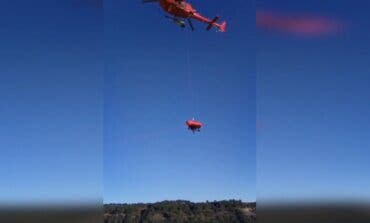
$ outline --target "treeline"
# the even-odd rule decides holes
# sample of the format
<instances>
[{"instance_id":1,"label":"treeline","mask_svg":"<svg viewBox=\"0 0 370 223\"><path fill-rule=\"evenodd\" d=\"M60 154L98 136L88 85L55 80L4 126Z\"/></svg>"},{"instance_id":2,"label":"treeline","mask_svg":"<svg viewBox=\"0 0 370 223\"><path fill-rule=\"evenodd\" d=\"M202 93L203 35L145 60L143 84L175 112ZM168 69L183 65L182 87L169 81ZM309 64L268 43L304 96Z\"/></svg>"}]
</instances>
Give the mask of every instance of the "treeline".
<instances>
[{"instance_id":1,"label":"treeline","mask_svg":"<svg viewBox=\"0 0 370 223\"><path fill-rule=\"evenodd\" d=\"M188 201L178 200L176 201L166 201L147 204L143 203L135 204L108 204L104 206L105 210L104 219L105 223L252 223L256 222L256 203L246 203L239 200L217 201L212 202L194 203Z\"/></svg>"}]
</instances>

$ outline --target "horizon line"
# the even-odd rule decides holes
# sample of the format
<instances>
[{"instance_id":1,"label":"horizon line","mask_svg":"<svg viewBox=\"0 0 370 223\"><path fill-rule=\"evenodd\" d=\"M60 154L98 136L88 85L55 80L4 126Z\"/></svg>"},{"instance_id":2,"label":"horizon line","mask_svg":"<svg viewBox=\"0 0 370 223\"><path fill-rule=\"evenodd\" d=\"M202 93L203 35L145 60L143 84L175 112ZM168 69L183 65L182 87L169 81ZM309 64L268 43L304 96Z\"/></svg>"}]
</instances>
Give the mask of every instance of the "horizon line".
<instances>
[{"instance_id":1,"label":"horizon line","mask_svg":"<svg viewBox=\"0 0 370 223\"><path fill-rule=\"evenodd\" d=\"M153 204L168 201L172 202L175 201L184 201L192 203L208 203L224 201L240 201L243 203L256 203L256 200L250 201L245 200L241 199L229 199L211 200L195 201L183 199L175 199L167 200L169 199L165 199L163 200L147 202L107 202L103 202L103 205L109 205L126 204L130 204L128 205L137 204Z\"/></svg>"}]
</instances>

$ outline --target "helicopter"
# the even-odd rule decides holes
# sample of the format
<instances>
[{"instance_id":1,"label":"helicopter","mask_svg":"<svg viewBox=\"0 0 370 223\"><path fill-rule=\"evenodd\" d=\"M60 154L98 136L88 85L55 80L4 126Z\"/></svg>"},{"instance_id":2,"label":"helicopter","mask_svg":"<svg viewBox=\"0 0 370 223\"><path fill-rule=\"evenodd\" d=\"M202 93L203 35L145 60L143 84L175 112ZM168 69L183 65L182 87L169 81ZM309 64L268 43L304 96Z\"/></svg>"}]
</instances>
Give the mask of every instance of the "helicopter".
<instances>
[{"instance_id":1,"label":"helicopter","mask_svg":"<svg viewBox=\"0 0 370 223\"><path fill-rule=\"evenodd\" d=\"M189 24L191 30L194 31L194 27L192 23L191 19L194 19L209 25L206 28L207 31L213 27L217 28L221 32L226 32L226 20L221 23L217 23L219 16L215 16L212 20L204 17L195 10L192 5L184 0L143 0L143 3L158 2L160 6L163 10L169 14L164 16L170 19L176 24L182 28L185 28L186 24L185 20L187 20Z\"/></svg>"},{"instance_id":2,"label":"helicopter","mask_svg":"<svg viewBox=\"0 0 370 223\"><path fill-rule=\"evenodd\" d=\"M202 128L202 123L198 121L194 120L194 118L191 120L187 120L186 123L187 127L188 125L188 129L192 131L194 135L195 131L201 132L200 131L201 126Z\"/></svg>"}]
</instances>

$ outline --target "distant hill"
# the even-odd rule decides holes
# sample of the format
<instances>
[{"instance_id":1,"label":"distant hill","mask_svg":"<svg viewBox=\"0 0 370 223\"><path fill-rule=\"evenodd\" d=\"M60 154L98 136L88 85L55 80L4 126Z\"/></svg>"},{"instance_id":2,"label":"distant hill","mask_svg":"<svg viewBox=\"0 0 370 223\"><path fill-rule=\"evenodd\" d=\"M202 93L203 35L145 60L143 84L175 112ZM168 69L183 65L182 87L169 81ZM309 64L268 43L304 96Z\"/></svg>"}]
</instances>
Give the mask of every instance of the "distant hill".
<instances>
[{"instance_id":1,"label":"distant hill","mask_svg":"<svg viewBox=\"0 0 370 223\"><path fill-rule=\"evenodd\" d=\"M239 200L217 201L212 202L194 203L188 201L178 200L176 201L166 201L154 203L124 204L108 204L104 205L104 219L105 223L252 223L256 222L256 203L246 203Z\"/></svg>"}]
</instances>

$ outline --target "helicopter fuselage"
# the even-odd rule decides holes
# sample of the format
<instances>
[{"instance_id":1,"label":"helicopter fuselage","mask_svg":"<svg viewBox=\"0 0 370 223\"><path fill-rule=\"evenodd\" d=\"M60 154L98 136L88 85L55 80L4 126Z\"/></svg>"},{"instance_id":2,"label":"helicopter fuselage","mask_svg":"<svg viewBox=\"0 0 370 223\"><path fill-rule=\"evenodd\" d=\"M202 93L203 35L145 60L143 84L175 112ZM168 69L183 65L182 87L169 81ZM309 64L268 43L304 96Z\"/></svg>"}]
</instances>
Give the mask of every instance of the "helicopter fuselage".
<instances>
[{"instance_id":1,"label":"helicopter fuselage","mask_svg":"<svg viewBox=\"0 0 370 223\"><path fill-rule=\"evenodd\" d=\"M193 9L192 5L184 1L172 0L160 0L160 5L163 10L172 15L176 17L184 18L188 18L195 14L196 12L197 11Z\"/></svg>"}]
</instances>

